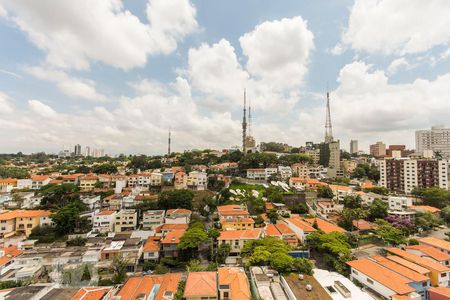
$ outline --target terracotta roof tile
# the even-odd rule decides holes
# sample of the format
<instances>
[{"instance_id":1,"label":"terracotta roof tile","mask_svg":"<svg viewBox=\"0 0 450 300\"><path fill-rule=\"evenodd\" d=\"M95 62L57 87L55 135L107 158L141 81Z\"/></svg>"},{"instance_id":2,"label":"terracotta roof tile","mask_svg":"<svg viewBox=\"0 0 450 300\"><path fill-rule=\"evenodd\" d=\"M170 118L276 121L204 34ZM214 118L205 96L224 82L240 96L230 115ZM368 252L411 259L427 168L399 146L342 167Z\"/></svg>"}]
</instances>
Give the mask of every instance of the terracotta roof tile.
<instances>
[{"instance_id":1,"label":"terracotta roof tile","mask_svg":"<svg viewBox=\"0 0 450 300\"><path fill-rule=\"evenodd\" d=\"M281 237L281 234L275 226L274 224L268 224L264 230L264 232L266 236L270 236Z\"/></svg>"},{"instance_id":2,"label":"terracotta roof tile","mask_svg":"<svg viewBox=\"0 0 450 300\"><path fill-rule=\"evenodd\" d=\"M309 219L304 219L311 224L314 224L315 219L317 223L319 229L326 233L337 232L345 233L347 231L346 230L332 223L319 218L307 218Z\"/></svg>"},{"instance_id":3,"label":"terracotta roof tile","mask_svg":"<svg viewBox=\"0 0 450 300\"><path fill-rule=\"evenodd\" d=\"M181 276L181 273L169 273L171 274L157 275L149 275L142 277L132 277L127 280L120 290L117 295L121 297L121 300L136 300L143 295L146 300L151 293L155 285L159 284L159 288L153 300L159 300L168 299L163 297L166 292L176 293Z\"/></svg>"},{"instance_id":4,"label":"terracotta roof tile","mask_svg":"<svg viewBox=\"0 0 450 300\"><path fill-rule=\"evenodd\" d=\"M412 282L412 281L380 265L367 259L360 259L356 260L347 262L348 265L360 272L364 274L373 280L378 282L393 291L397 294L402 295L410 293L416 290L407 284Z\"/></svg>"},{"instance_id":5,"label":"terracotta roof tile","mask_svg":"<svg viewBox=\"0 0 450 300\"><path fill-rule=\"evenodd\" d=\"M379 264L395 272L412 280L416 282L428 281L429 279L430 278L426 276L408 268L385 257L379 256L370 257Z\"/></svg>"},{"instance_id":6,"label":"terracotta roof tile","mask_svg":"<svg viewBox=\"0 0 450 300\"><path fill-rule=\"evenodd\" d=\"M252 239L257 239L261 236L262 230L260 229L249 229L245 230L237 230L221 231L218 240L236 240L241 239L245 240Z\"/></svg>"},{"instance_id":7,"label":"terracotta roof tile","mask_svg":"<svg viewBox=\"0 0 450 300\"><path fill-rule=\"evenodd\" d=\"M230 299L237 300L251 300L251 295L248 280L243 269L235 267L223 267L218 269L218 285L230 285Z\"/></svg>"},{"instance_id":8,"label":"terracotta roof tile","mask_svg":"<svg viewBox=\"0 0 450 300\"><path fill-rule=\"evenodd\" d=\"M196 296L203 297L217 297L217 279L216 272L190 272L188 275L184 292L184 297L192 297Z\"/></svg>"},{"instance_id":9,"label":"terracotta roof tile","mask_svg":"<svg viewBox=\"0 0 450 300\"><path fill-rule=\"evenodd\" d=\"M186 230L174 230L168 233L167 234L161 242L163 244L177 244L180 242L180 238L184 235L185 231Z\"/></svg>"},{"instance_id":10,"label":"terracotta roof tile","mask_svg":"<svg viewBox=\"0 0 450 300\"><path fill-rule=\"evenodd\" d=\"M387 248L386 250L390 253L394 254L403 258L409 261L413 262L430 270L435 270L439 272L446 272L450 271L450 268L436 262L434 262L428 259L425 259L419 256L397 248Z\"/></svg>"},{"instance_id":11,"label":"terracotta roof tile","mask_svg":"<svg viewBox=\"0 0 450 300\"><path fill-rule=\"evenodd\" d=\"M450 254L448 254L430 246L424 245L410 245L412 246L408 246L405 248L410 249L417 250L421 252L426 256L428 256L438 261L443 261L450 260Z\"/></svg>"},{"instance_id":12,"label":"terracotta roof tile","mask_svg":"<svg viewBox=\"0 0 450 300\"><path fill-rule=\"evenodd\" d=\"M111 287L84 287L79 289L77 293L73 296L72 296L71 300L99 300L103 298L111 289Z\"/></svg>"},{"instance_id":13,"label":"terracotta roof tile","mask_svg":"<svg viewBox=\"0 0 450 300\"><path fill-rule=\"evenodd\" d=\"M419 239L419 244L423 244L421 243L429 245L433 247L436 247L444 249L448 251L450 251L450 242L440 239L432 237L426 237Z\"/></svg>"},{"instance_id":14,"label":"terracotta roof tile","mask_svg":"<svg viewBox=\"0 0 450 300\"><path fill-rule=\"evenodd\" d=\"M144 252L155 252L160 250L160 247L159 242L156 241L152 238L154 237L149 237L145 243L143 249Z\"/></svg>"}]
</instances>

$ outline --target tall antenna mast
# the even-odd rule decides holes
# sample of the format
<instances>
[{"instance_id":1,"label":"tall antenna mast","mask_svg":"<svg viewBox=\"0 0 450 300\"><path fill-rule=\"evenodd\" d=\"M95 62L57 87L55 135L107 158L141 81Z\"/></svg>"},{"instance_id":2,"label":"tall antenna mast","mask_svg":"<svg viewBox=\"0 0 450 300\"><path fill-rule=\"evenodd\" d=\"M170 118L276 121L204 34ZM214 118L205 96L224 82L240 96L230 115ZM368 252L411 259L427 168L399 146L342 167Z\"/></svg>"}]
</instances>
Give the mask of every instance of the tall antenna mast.
<instances>
[{"instance_id":1,"label":"tall antenna mast","mask_svg":"<svg viewBox=\"0 0 450 300\"><path fill-rule=\"evenodd\" d=\"M243 141L243 152L245 155L246 151L246 132L247 128L246 113L246 91L244 87L244 100L243 117L242 127L243 131L242 135Z\"/></svg>"},{"instance_id":2,"label":"tall antenna mast","mask_svg":"<svg viewBox=\"0 0 450 300\"><path fill-rule=\"evenodd\" d=\"M170 156L171 152L171 129L169 126L168 141L168 156Z\"/></svg>"},{"instance_id":3,"label":"tall antenna mast","mask_svg":"<svg viewBox=\"0 0 450 300\"><path fill-rule=\"evenodd\" d=\"M329 92L328 87L328 82L327 84L327 95L326 114L325 133L325 142L328 143L332 142L333 140L332 125L331 121L330 102Z\"/></svg>"}]
</instances>

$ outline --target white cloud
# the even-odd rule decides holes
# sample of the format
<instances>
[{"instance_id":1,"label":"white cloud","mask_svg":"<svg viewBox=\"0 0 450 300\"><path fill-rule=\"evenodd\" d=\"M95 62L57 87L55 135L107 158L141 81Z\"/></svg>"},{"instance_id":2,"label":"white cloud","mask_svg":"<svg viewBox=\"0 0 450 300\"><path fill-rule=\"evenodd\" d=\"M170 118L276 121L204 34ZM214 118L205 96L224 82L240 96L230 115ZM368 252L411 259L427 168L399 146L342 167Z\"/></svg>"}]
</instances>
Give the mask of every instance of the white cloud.
<instances>
[{"instance_id":1,"label":"white cloud","mask_svg":"<svg viewBox=\"0 0 450 300\"><path fill-rule=\"evenodd\" d=\"M450 1L442 0L425 1L421 0L356 0L354 5L351 10L348 27L344 33L342 38L343 42L358 51L363 51L371 53L396 54L417 53L427 51L435 46L448 43L450 40L450 26L448 26L448 17L450 14Z\"/></svg>"},{"instance_id":2,"label":"white cloud","mask_svg":"<svg viewBox=\"0 0 450 300\"><path fill-rule=\"evenodd\" d=\"M57 113L49 106L45 104L38 100L29 100L28 103L30 110L41 117L46 118L53 118L57 116Z\"/></svg>"},{"instance_id":3,"label":"white cloud","mask_svg":"<svg viewBox=\"0 0 450 300\"><path fill-rule=\"evenodd\" d=\"M5 94L0 92L0 115L7 115L13 113L13 108L11 104L10 105L9 97Z\"/></svg>"},{"instance_id":4,"label":"white cloud","mask_svg":"<svg viewBox=\"0 0 450 300\"><path fill-rule=\"evenodd\" d=\"M55 82L58 88L66 95L71 97L84 99L87 100L98 101L102 102L107 100L106 96L101 94L96 91L96 86L95 82L91 80L72 77L62 71L51 69L47 69L40 67L27 67L26 70L27 72L40 79Z\"/></svg>"},{"instance_id":5,"label":"white cloud","mask_svg":"<svg viewBox=\"0 0 450 300\"><path fill-rule=\"evenodd\" d=\"M389 65L387 70L387 74L392 75L396 73L401 69L408 69L412 67L411 65L406 58L402 57L399 58L394 60L393 60L390 65Z\"/></svg>"},{"instance_id":6,"label":"white cloud","mask_svg":"<svg viewBox=\"0 0 450 300\"><path fill-rule=\"evenodd\" d=\"M46 60L52 66L62 68L88 69L91 62L99 62L119 68L126 69L145 66L147 60L147 56L160 53L167 54L175 50L177 46L177 42L197 29L197 23L195 19L196 10L189 0L176 0L172 1L154 0L149 0L147 11L150 24L143 23L129 11L125 9L121 1L115 0L92 1L86 0L69 1L49 0L35 1L17 0L1 0L4 10L8 10L8 18L18 25L21 30L27 33L31 41L47 54Z\"/></svg>"},{"instance_id":7,"label":"white cloud","mask_svg":"<svg viewBox=\"0 0 450 300\"><path fill-rule=\"evenodd\" d=\"M267 21L255 27L253 31L245 34L239 39L244 55L248 56L247 69L250 74L271 83L276 87L282 88L289 88L301 84L304 76L307 71L307 64L309 59L310 51L314 48L313 33L307 28L307 23L299 16L290 19L286 18L274 21Z\"/></svg>"}]
</instances>

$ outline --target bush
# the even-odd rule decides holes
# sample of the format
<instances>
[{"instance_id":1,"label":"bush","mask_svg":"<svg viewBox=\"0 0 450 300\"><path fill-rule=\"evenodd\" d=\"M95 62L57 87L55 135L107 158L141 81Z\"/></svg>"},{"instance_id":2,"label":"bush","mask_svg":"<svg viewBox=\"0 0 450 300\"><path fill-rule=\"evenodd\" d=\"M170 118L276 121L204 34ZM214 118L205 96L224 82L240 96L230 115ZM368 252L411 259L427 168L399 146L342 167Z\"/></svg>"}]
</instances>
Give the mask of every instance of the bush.
<instances>
[{"instance_id":1,"label":"bush","mask_svg":"<svg viewBox=\"0 0 450 300\"><path fill-rule=\"evenodd\" d=\"M165 266L161 264L159 264L155 267L154 272L154 274L165 274L169 272L171 270Z\"/></svg>"},{"instance_id":2,"label":"bush","mask_svg":"<svg viewBox=\"0 0 450 300\"><path fill-rule=\"evenodd\" d=\"M66 246L84 246L86 244L87 240L87 239L80 237L76 237L76 238L66 241Z\"/></svg>"},{"instance_id":3,"label":"bush","mask_svg":"<svg viewBox=\"0 0 450 300\"><path fill-rule=\"evenodd\" d=\"M157 264L155 262L151 261L145 261L143 264L143 271L155 270L154 269L156 268Z\"/></svg>"}]
</instances>

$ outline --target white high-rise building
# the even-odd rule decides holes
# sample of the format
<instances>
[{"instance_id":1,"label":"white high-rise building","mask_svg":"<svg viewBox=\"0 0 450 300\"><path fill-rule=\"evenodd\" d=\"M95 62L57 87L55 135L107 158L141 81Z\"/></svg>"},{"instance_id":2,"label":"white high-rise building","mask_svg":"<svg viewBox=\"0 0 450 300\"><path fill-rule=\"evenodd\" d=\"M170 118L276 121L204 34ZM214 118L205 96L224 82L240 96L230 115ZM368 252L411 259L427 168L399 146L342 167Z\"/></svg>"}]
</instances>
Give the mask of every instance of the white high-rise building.
<instances>
[{"instance_id":1,"label":"white high-rise building","mask_svg":"<svg viewBox=\"0 0 450 300\"><path fill-rule=\"evenodd\" d=\"M79 144L75 145L74 150L74 155L77 156L81 156L81 146L82 145Z\"/></svg>"},{"instance_id":2,"label":"white high-rise building","mask_svg":"<svg viewBox=\"0 0 450 300\"><path fill-rule=\"evenodd\" d=\"M91 154L90 148L91 147L87 146L86 145L85 150L84 156L88 157L92 155Z\"/></svg>"},{"instance_id":3,"label":"white high-rise building","mask_svg":"<svg viewBox=\"0 0 450 300\"><path fill-rule=\"evenodd\" d=\"M358 152L358 141L356 140L351 140L350 143L350 153L353 154L354 154Z\"/></svg>"},{"instance_id":4,"label":"white high-rise building","mask_svg":"<svg viewBox=\"0 0 450 300\"><path fill-rule=\"evenodd\" d=\"M443 126L434 126L429 130L419 130L415 132L416 150L418 153L422 153L427 150L431 150L436 153L437 151L445 158L450 158L450 128L446 128Z\"/></svg>"}]
</instances>

